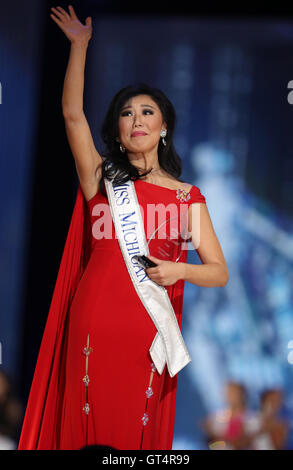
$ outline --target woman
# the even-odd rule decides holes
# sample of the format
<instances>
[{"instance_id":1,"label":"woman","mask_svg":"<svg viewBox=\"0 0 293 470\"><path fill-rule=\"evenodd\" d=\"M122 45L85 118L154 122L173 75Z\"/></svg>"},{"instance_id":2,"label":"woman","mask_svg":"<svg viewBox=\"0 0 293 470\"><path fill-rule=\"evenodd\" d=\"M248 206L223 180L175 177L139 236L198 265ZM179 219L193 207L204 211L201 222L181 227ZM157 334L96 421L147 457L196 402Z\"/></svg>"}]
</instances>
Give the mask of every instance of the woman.
<instances>
[{"instance_id":1,"label":"woman","mask_svg":"<svg viewBox=\"0 0 293 470\"><path fill-rule=\"evenodd\" d=\"M102 157L96 150L83 109L84 68L87 48L92 32L91 17L87 18L84 26L78 19L73 8L69 5L68 12L60 7L52 8L51 16L71 42L70 56L65 78L62 103L67 135L75 161L80 184L38 359L19 445L19 449L78 449L91 445L108 446L117 449L171 449L174 427L177 373L190 359L180 334L184 281L207 287L224 286L228 280L227 266L208 213L204 198L197 187L180 181L181 164L172 144L175 116L173 106L163 93L146 85L124 88L114 98L106 115L102 130L107 152ZM144 270L130 253L135 244L126 240L126 235L138 227L138 238L148 255L145 234L148 230L147 217L142 221L140 213L163 201L178 209L186 205L188 212L188 227L191 234L195 233L192 222L192 206L200 207L201 226L198 253L203 263L201 266L186 264L186 250L182 253L178 243L171 243L166 250L166 240L156 240L152 246L163 249L164 256L148 256L155 265ZM124 203L131 203L136 211L121 214L117 213ZM129 218L135 213L138 217L134 224ZM150 239L156 224L147 235Z\"/></svg>"}]
</instances>

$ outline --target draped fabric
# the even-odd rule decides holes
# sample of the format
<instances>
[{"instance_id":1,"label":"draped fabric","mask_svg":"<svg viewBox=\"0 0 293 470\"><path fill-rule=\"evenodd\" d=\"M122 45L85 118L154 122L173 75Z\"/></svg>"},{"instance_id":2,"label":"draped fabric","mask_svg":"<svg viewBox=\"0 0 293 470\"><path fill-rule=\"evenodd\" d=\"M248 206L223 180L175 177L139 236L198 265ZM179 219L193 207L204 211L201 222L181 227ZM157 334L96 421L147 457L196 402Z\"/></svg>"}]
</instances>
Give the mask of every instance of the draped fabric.
<instances>
[{"instance_id":1,"label":"draped fabric","mask_svg":"<svg viewBox=\"0 0 293 470\"><path fill-rule=\"evenodd\" d=\"M149 348L156 334L156 329L133 286L122 255L111 218L107 198L99 192L87 202L79 184L75 203L49 311L29 396L18 449L80 449L89 445L105 445L118 449L172 449L175 417L177 375L171 379L166 366L161 376L154 368L149 353ZM138 180L134 183L139 203L144 210L144 224L147 231L147 204L174 203L178 206L184 202L184 197L178 198L178 191ZM181 330L184 285L184 281L180 280L166 288ZM197 186L192 186L187 198L188 205L197 202L205 203L205 199ZM96 233L110 228L112 235L108 238L99 238ZM176 244L170 256L175 260L178 248ZM187 251L184 251L179 261L186 262Z\"/></svg>"}]
</instances>

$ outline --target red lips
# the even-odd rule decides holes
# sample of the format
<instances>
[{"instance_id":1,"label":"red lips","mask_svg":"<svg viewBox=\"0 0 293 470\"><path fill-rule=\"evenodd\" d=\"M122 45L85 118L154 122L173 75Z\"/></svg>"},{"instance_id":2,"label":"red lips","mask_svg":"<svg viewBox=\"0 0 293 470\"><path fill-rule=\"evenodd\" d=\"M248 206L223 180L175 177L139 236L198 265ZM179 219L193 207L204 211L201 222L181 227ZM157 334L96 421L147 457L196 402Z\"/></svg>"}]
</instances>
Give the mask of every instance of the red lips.
<instances>
[{"instance_id":1,"label":"red lips","mask_svg":"<svg viewBox=\"0 0 293 470\"><path fill-rule=\"evenodd\" d=\"M144 136L147 135L145 132L141 131L136 131L132 133L131 136L132 137L140 136Z\"/></svg>"}]
</instances>

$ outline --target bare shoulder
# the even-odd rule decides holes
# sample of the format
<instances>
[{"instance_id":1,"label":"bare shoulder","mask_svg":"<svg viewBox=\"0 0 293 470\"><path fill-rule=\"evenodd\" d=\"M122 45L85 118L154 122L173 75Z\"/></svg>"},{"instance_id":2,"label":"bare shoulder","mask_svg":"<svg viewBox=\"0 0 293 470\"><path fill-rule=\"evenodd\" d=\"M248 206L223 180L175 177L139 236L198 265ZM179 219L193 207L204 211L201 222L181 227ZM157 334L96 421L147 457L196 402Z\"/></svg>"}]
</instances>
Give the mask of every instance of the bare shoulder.
<instances>
[{"instance_id":1,"label":"bare shoulder","mask_svg":"<svg viewBox=\"0 0 293 470\"><path fill-rule=\"evenodd\" d=\"M187 191L188 192L192 189L193 185L189 183L185 182L180 182L182 181L175 180L176 182L176 188L174 189L183 189Z\"/></svg>"},{"instance_id":2,"label":"bare shoulder","mask_svg":"<svg viewBox=\"0 0 293 470\"><path fill-rule=\"evenodd\" d=\"M189 192L192 188L193 186L192 184L184 182L183 184L182 182L180 188L185 189Z\"/></svg>"},{"instance_id":3,"label":"bare shoulder","mask_svg":"<svg viewBox=\"0 0 293 470\"><path fill-rule=\"evenodd\" d=\"M174 189L183 189L189 192L193 186L192 184L185 182L179 181L179 180L175 178L170 178L170 177L168 178L171 184L172 186L173 184Z\"/></svg>"}]
</instances>

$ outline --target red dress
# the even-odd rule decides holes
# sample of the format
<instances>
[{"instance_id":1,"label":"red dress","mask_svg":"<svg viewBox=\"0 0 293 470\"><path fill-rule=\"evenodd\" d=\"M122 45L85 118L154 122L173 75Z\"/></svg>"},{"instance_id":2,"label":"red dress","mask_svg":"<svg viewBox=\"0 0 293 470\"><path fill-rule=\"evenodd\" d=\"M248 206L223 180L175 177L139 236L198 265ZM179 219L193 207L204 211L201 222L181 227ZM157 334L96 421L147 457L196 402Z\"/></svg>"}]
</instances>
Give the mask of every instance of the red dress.
<instances>
[{"instance_id":1,"label":"red dress","mask_svg":"<svg viewBox=\"0 0 293 470\"><path fill-rule=\"evenodd\" d=\"M99 203L108 204L108 199L99 192L86 203L79 186L77 198L55 288L28 403L19 445L19 449L79 449L89 445L104 445L123 450L136 449L172 449L175 415L177 375L171 379L166 366L161 376L155 369L148 350L157 332L156 328L136 292L125 264L118 241L115 237L97 239L93 234L103 213L98 213ZM144 210L145 231L147 235L147 204L183 204L174 190L139 180L134 182L139 204ZM181 330L184 282L180 280L166 288L175 312ZM206 202L199 189L193 185L189 193L188 205L195 202ZM179 261L186 262L186 249ZM114 235L114 226L111 218L110 224Z\"/></svg>"}]
</instances>

